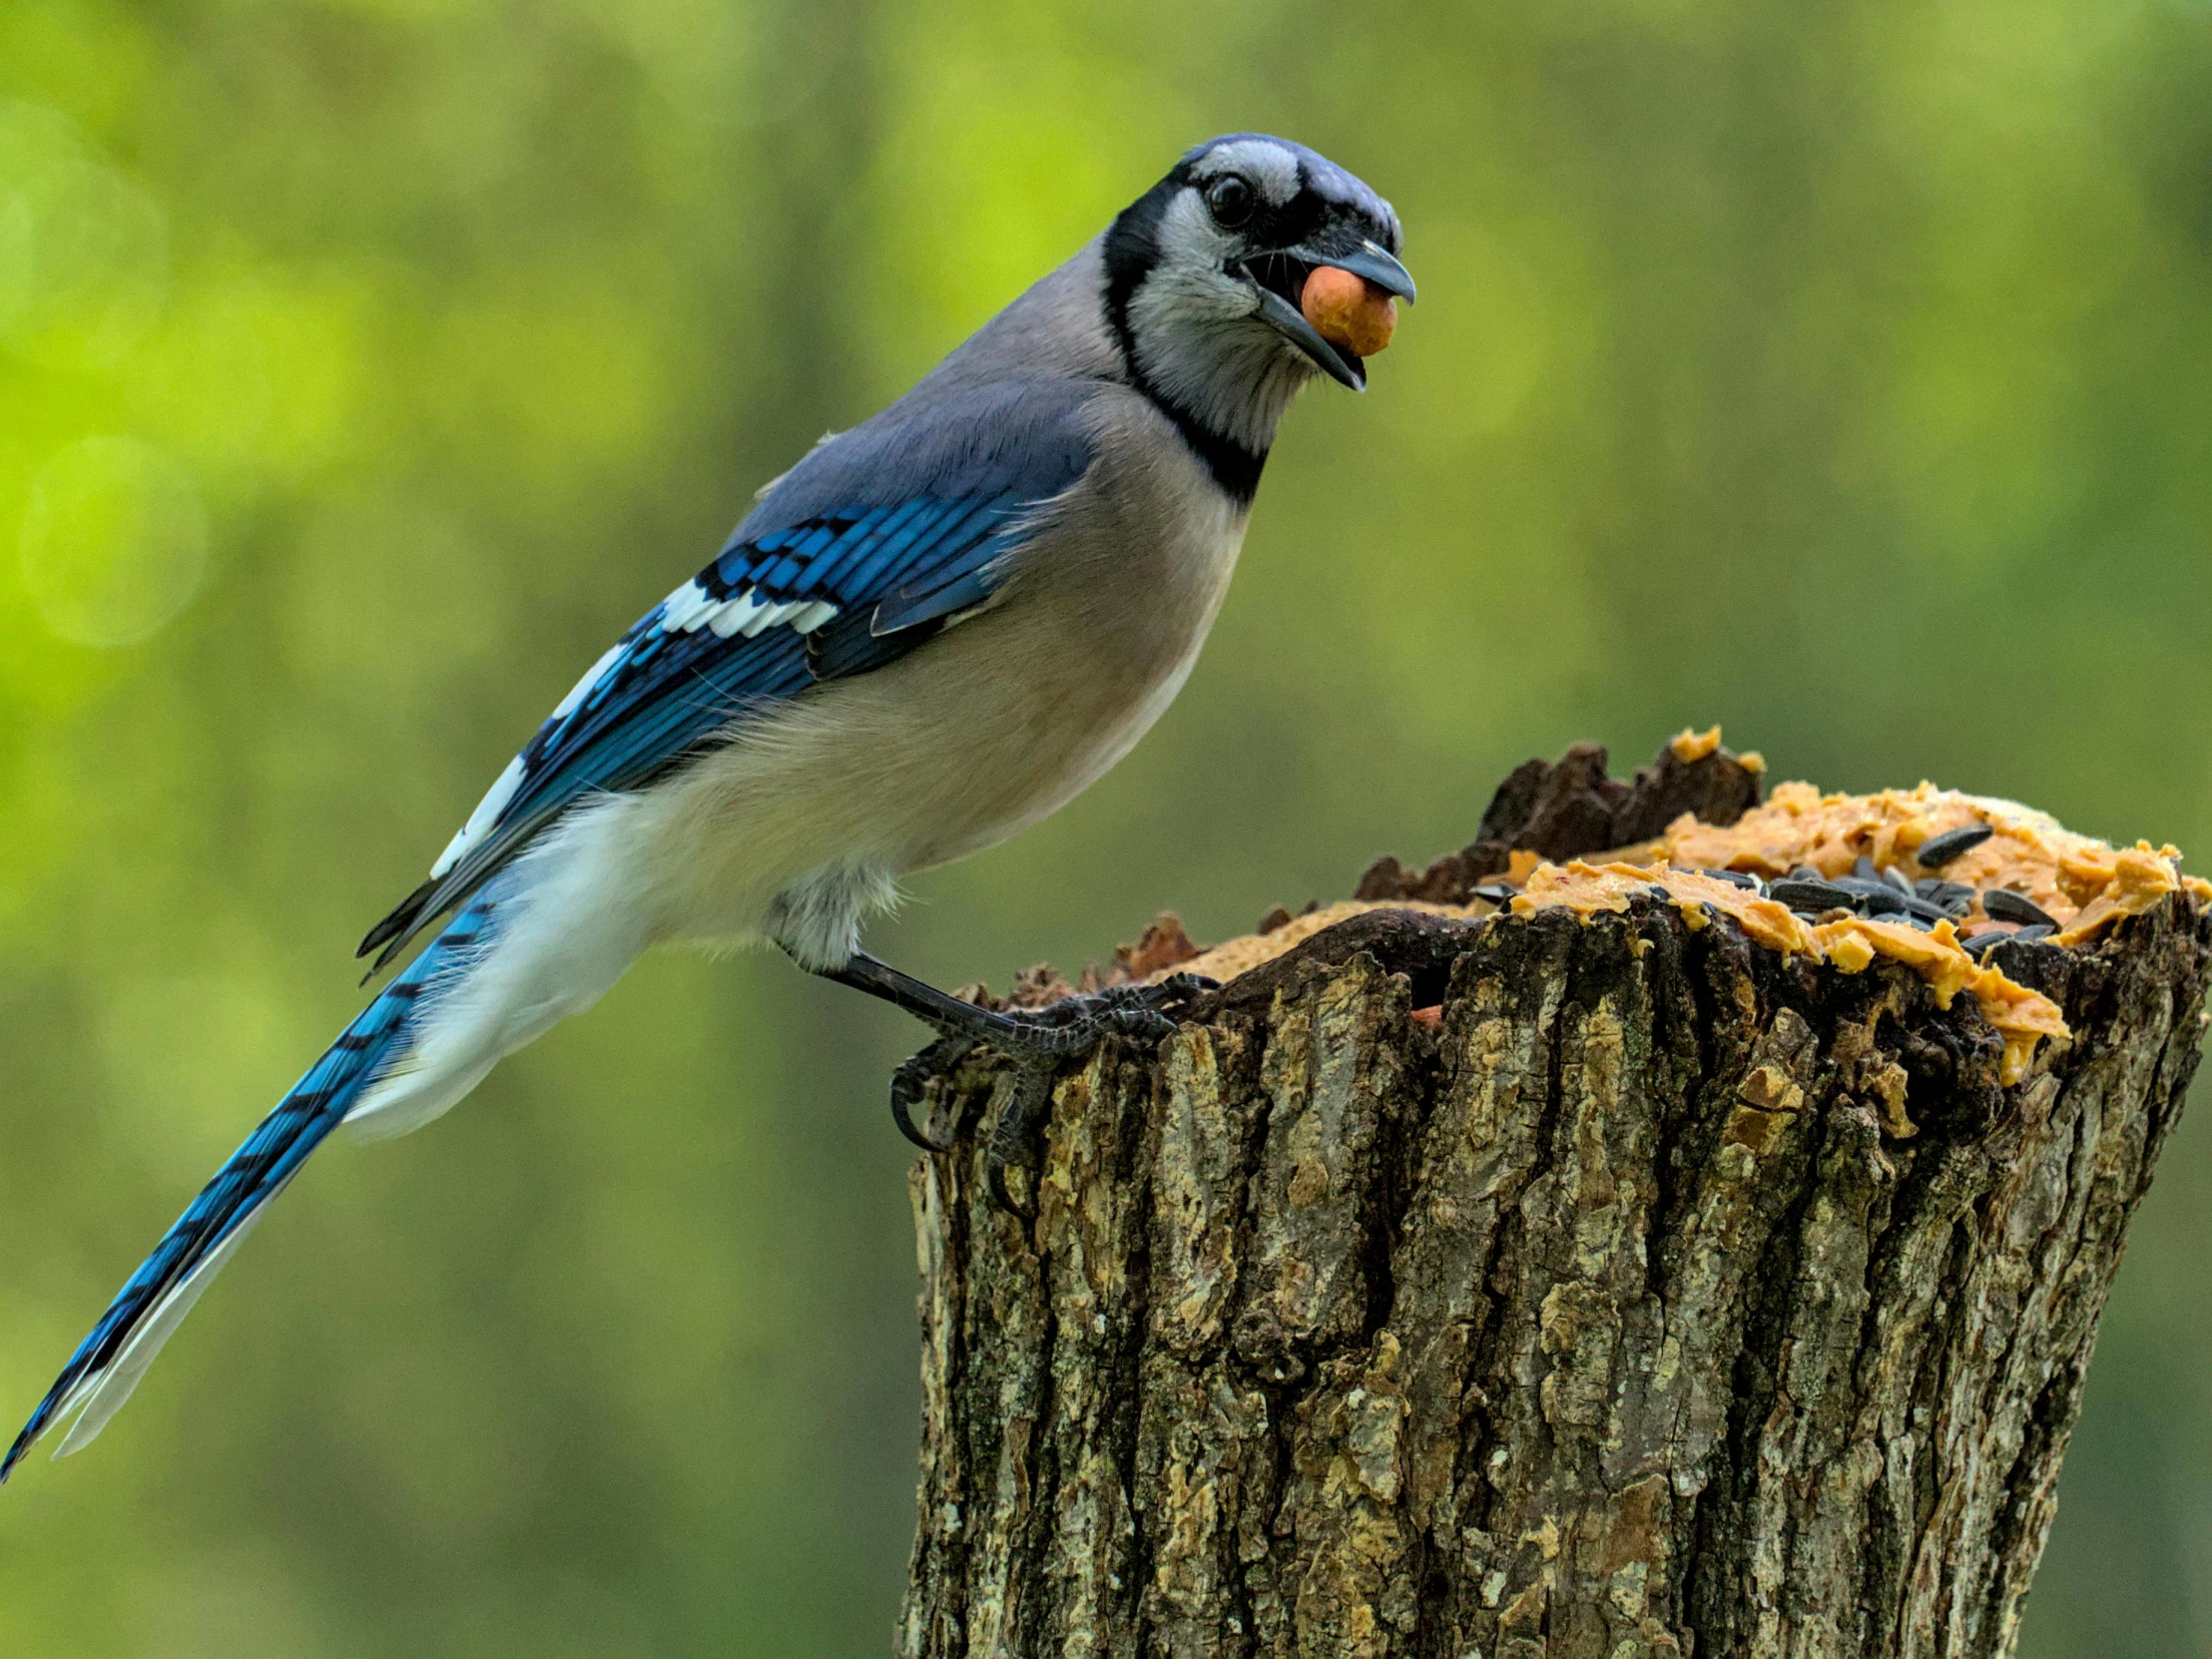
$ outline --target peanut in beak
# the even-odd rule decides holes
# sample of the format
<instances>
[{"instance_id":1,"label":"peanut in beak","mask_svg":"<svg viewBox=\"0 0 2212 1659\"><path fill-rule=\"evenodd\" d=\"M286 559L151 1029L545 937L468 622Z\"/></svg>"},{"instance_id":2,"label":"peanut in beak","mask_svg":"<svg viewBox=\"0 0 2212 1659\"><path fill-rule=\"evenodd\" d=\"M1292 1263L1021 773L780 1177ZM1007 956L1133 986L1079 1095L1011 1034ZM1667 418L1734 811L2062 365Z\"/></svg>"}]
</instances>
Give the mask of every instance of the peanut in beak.
<instances>
[{"instance_id":1,"label":"peanut in beak","mask_svg":"<svg viewBox=\"0 0 2212 1659\"><path fill-rule=\"evenodd\" d=\"M1397 322L1395 298L1362 276L1335 267L1319 266L1310 273L1301 291L1301 309L1307 320L1329 341L1365 359L1387 347Z\"/></svg>"}]
</instances>

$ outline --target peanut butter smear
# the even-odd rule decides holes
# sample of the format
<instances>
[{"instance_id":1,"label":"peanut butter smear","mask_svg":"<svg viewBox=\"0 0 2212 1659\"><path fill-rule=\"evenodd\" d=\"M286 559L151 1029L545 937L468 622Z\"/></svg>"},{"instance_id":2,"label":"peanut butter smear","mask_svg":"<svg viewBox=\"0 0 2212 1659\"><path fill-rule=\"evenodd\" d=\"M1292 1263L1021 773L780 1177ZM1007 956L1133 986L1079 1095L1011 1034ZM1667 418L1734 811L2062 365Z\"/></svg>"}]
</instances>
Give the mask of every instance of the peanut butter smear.
<instances>
[{"instance_id":1,"label":"peanut butter smear","mask_svg":"<svg viewBox=\"0 0 2212 1659\"><path fill-rule=\"evenodd\" d=\"M1704 758L1718 750L1721 741L1722 729L1718 723L1702 734L1688 728L1671 740L1669 747L1676 759L1684 763L1690 763Z\"/></svg>"},{"instance_id":2,"label":"peanut butter smear","mask_svg":"<svg viewBox=\"0 0 2212 1659\"><path fill-rule=\"evenodd\" d=\"M1581 915L1627 910L1633 895L1665 896L1693 931L1710 924L1712 910L1727 913L1756 941L1778 951L1804 953L1850 974L1863 971L1882 955L1910 966L1932 987L1938 1007L1947 1009L1960 989L1972 992L1983 1016L2005 1042L1999 1077L2008 1086L2026 1076L2041 1038L2070 1035L2058 1008L2048 998L1975 961L1961 947L1956 929L1946 920L1928 933L1906 924L1854 917L1813 926L1776 901L1695 870L1675 869L1663 859L1644 865L1624 862L1541 864L1509 907L1516 916L1562 906Z\"/></svg>"},{"instance_id":3,"label":"peanut butter smear","mask_svg":"<svg viewBox=\"0 0 2212 1659\"><path fill-rule=\"evenodd\" d=\"M1715 753L1721 747L1722 727L1717 724L1702 733L1686 728L1669 741L1668 747L1677 761L1686 764L1693 763ZM1754 751L1739 754L1734 758L1744 770L1756 774L1764 773L1767 767L1763 756Z\"/></svg>"},{"instance_id":4,"label":"peanut butter smear","mask_svg":"<svg viewBox=\"0 0 2212 1659\"><path fill-rule=\"evenodd\" d=\"M2010 1086L2028 1075L2043 1039L2071 1036L2056 1004L1965 949L1964 940L2015 930L2018 917L1992 917L1981 901L1985 891L2005 888L2040 907L2057 929L2048 942L2066 947L2087 943L2119 918L2142 913L2184 886L2198 902L2212 902L2212 882L2179 873L2172 845L2119 847L2066 830L2050 817L2014 803L1922 786L1865 796L1825 794L1808 784L1791 781L1729 827L1714 826L1684 814L1654 840L1557 864L1523 848L1510 851L1508 865L1466 905L1398 899L1344 901L1206 951L1181 968L1227 980L1258 966L1326 927L1375 908L1417 909L1471 920L1564 907L1581 916L1626 911L1637 896L1671 903L1693 931L1724 914L1761 946L1859 974L1883 956L1909 967L1928 984L1942 1009L1965 991L2005 1044L1999 1077ZM1860 859L1915 879L1932 875L1973 892L1960 921L1940 920L1928 929L1876 916L1833 911L1815 922L1773 898L1702 871L1729 870L1770 880L1810 868L1827 880L1864 872ZM1978 825L1989 828L1989 837L1934 866L1923 866L1917 853L1937 836ZM1681 734L1669 746L1686 762L1714 753L1718 728Z\"/></svg>"},{"instance_id":5,"label":"peanut butter smear","mask_svg":"<svg viewBox=\"0 0 2212 1659\"><path fill-rule=\"evenodd\" d=\"M2028 897L2058 924L2057 944L2083 943L2119 916L2141 913L2178 888L2177 848L2140 842L2126 849L2066 830L2048 816L2010 802L1940 790L1931 784L1867 796L1823 794L1807 783L1778 784L1766 803L1725 829L1681 818L1644 850L1680 868L1726 868L1773 878L1808 864L1830 878L1850 873L1859 856L1869 856L1878 868L1898 867L1911 876L1932 874L1975 888L2004 887ZM1914 853L1939 833L1977 824L1992 830L1991 838L1935 869L1923 869ZM1986 917L1977 895L1968 925Z\"/></svg>"}]
</instances>

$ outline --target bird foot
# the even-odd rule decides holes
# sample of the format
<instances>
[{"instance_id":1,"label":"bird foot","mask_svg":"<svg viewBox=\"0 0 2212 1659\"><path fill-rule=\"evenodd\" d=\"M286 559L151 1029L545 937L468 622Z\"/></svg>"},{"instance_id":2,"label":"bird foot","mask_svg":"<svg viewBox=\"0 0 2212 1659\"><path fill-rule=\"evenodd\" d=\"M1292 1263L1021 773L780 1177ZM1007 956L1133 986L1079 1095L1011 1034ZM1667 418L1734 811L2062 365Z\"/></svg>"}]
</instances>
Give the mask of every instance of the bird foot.
<instances>
[{"instance_id":1,"label":"bird foot","mask_svg":"<svg viewBox=\"0 0 2212 1659\"><path fill-rule=\"evenodd\" d=\"M1181 1010L1206 992L1218 988L1218 981L1192 974L1176 974L1156 983L1119 985L1095 992L1071 994L1038 1009L1008 1009L989 1015L1005 1026L982 1035L984 1040L1018 1062L1056 1063L1086 1053L1110 1034L1153 1042L1174 1032L1177 1022L1170 1010Z\"/></svg>"},{"instance_id":2,"label":"bird foot","mask_svg":"<svg viewBox=\"0 0 2212 1659\"><path fill-rule=\"evenodd\" d=\"M928 1016L945 1035L897 1068L891 1083L891 1110L899 1129L913 1143L929 1151L948 1151L955 1140L938 1141L923 1134L912 1115L929 1077L957 1063L978 1045L987 1045L1011 1060L1015 1086L991 1124L985 1144L986 1178L995 1203L1025 1220L1034 1216L1034 1192L1026 1203L1017 1202L1008 1185L1008 1172L1019 1168L1033 1188L1035 1155L1050 1103L1052 1078L1063 1063L1086 1054L1111 1035L1151 1044L1175 1031L1177 1012L1219 983L1199 975L1176 974L1154 984L1117 986L1096 992L1071 995L1039 1009L943 1011Z\"/></svg>"}]
</instances>

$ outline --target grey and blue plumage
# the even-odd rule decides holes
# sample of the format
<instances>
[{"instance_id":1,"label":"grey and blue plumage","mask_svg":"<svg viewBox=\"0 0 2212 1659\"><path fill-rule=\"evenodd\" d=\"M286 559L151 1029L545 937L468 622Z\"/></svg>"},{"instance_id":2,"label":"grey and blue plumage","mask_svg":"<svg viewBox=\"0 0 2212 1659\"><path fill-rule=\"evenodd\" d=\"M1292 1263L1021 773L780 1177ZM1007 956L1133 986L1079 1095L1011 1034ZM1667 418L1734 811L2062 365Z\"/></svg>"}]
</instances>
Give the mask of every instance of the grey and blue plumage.
<instances>
[{"instance_id":1,"label":"grey and blue plumage","mask_svg":"<svg viewBox=\"0 0 2212 1659\"><path fill-rule=\"evenodd\" d=\"M792 697L812 683L867 672L922 644L950 619L987 599L1004 573L999 562L1020 545L1026 516L1080 478L1092 457L1079 417L1086 387L1066 380L1019 378L983 384L937 400L927 422L891 418L898 406L821 448L775 484L710 565L632 627L578 684L575 703L552 716L511 765L511 787L486 799L495 811L474 837L464 830L458 855L369 933L363 949L380 947L379 968L403 947L419 923L461 898L533 833L586 792L637 788L725 728L734 710Z\"/></svg>"},{"instance_id":2,"label":"grey and blue plumage","mask_svg":"<svg viewBox=\"0 0 2212 1659\"><path fill-rule=\"evenodd\" d=\"M1224 594L1279 415L1315 372L1364 386L1364 365L1301 315L1300 286L1315 266L1335 265L1409 300L1395 216L1367 186L1302 146L1247 133L1199 147L1071 261L1036 283L887 410L818 447L769 487L714 561L641 619L587 673L509 766L420 885L362 941L379 968L448 911L454 917L332 1045L213 1179L117 1296L0 1463L1 1480L40 1435L81 1410L60 1450L85 1444L113 1415L176 1324L308 1155L341 1122L370 1137L417 1127L462 1098L503 1055L596 1000L649 945L775 942L808 968L888 997L948 1030L1015 1045L1024 1032L907 979L858 951L860 919L894 900L899 876L987 846L1045 816L1097 778L1159 717L1186 677Z\"/></svg>"}]
</instances>

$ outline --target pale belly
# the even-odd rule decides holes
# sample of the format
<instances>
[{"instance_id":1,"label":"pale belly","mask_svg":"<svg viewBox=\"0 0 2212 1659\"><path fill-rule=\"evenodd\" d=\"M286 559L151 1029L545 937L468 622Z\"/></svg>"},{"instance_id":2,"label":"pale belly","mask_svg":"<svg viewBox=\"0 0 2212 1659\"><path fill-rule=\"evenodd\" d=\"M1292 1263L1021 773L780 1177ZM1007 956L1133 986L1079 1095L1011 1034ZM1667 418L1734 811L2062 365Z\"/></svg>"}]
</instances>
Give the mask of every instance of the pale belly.
<instances>
[{"instance_id":1,"label":"pale belly","mask_svg":"<svg viewBox=\"0 0 2212 1659\"><path fill-rule=\"evenodd\" d=\"M1200 517L1182 543L1142 560L1065 562L1051 569L1058 586L1021 592L875 673L824 685L762 718L653 796L639 830L664 877L661 936L727 937L759 931L770 908L798 890L847 885L857 908L878 901L898 875L977 852L1042 820L1099 779L1151 728L1185 684L1222 601L1242 539L1243 520L1224 509L1213 522Z\"/></svg>"},{"instance_id":2,"label":"pale belly","mask_svg":"<svg viewBox=\"0 0 2212 1659\"><path fill-rule=\"evenodd\" d=\"M985 811L963 826L946 825L927 847L916 848L913 869L960 858L989 847L1041 822L1089 788L1124 758L1173 703L1194 669L1205 636L1200 631L1165 675L1116 713L1111 707L1085 711L1089 719L1069 722L1060 735L1066 739L1064 750L1048 743L1036 754L1019 757L1008 770L1008 782L1014 785L996 811ZM979 757L985 766L993 765L992 757Z\"/></svg>"}]
</instances>

